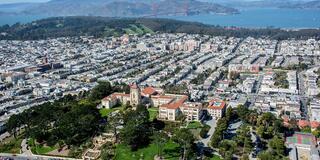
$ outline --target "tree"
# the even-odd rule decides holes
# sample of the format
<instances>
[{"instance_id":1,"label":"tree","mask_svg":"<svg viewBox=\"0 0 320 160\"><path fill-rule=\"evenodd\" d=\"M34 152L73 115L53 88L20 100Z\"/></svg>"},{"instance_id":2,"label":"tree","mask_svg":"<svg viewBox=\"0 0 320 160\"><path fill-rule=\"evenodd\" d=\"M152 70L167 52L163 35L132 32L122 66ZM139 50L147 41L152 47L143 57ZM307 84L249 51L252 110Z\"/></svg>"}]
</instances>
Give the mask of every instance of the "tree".
<instances>
[{"instance_id":1,"label":"tree","mask_svg":"<svg viewBox=\"0 0 320 160\"><path fill-rule=\"evenodd\" d=\"M108 82L98 82L98 85L96 87L95 86L91 92L90 96L90 100L92 101L99 100L112 93L112 88L110 83Z\"/></svg>"},{"instance_id":2,"label":"tree","mask_svg":"<svg viewBox=\"0 0 320 160\"><path fill-rule=\"evenodd\" d=\"M182 128L175 132L175 133L172 139L173 139L174 142L178 143L180 147L182 150L182 156L181 154L182 160L186 160L188 159L188 155L191 155L192 153L193 144L195 140L194 136L193 135L189 130L185 128Z\"/></svg>"},{"instance_id":3,"label":"tree","mask_svg":"<svg viewBox=\"0 0 320 160\"><path fill-rule=\"evenodd\" d=\"M311 127L309 126L303 128L302 127L301 132L307 133L311 133Z\"/></svg>"},{"instance_id":4,"label":"tree","mask_svg":"<svg viewBox=\"0 0 320 160\"><path fill-rule=\"evenodd\" d=\"M237 112L240 119L246 122L246 117L249 113L249 109L245 106L243 105L239 105L237 108Z\"/></svg>"},{"instance_id":5,"label":"tree","mask_svg":"<svg viewBox=\"0 0 320 160\"><path fill-rule=\"evenodd\" d=\"M131 110L126 112L124 116L124 128L120 131L120 135L121 139L124 144L130 145L132 150L135 150L141 147L149 144L150 138L150 132L151 134L149 119L149 113L145 106L137 106L137 110Z\"/></svg>"},{"instance_id":6,"label":"tree","mask_svg":"<svg viewBox=\"0 0 320 160\"><path fill-rule=\"evenodd\" d=\"M6 122L6 127L9 132L14 135L14 138L16 138L17 133L16 133L18 128L20 127L22 123L21 122L20 116L16 115L12 115L9 119L7 123Z\"/></svg>"},{"instance_id":7,"label":"tree","mask_svg":"<svg viewBox=\"0 0 320 160\"><path fill-rule=\"evenodd\" d=\"M224 134L228 127L228 123L229 123L227 118L226 117L222 117L224 118L219 119L217 123L217 125L215 129L215 131L211 138L211 146L214 147L218 147L218 146L220 142L223 138Z\"/></svg>"},{"instance_id":8,"label":"tree","mask_svg":"<svg viewBox=\"0 0 320 160\"><path fill-rule=\"evenodd\" d=\"M106 143L106 144L102 146L101 155L101 159L106 160L113 159L113 158L115 154L115 146L111 143Z\"/></svg>"},{"instance_id":9,"label":"tree","mask_svg":"<svg viewBox=\"0 0 320 160\"><path fill-rule=\"evenodd\" d=\"M271 154L268 152L261 152L258 156L259 159L262 160L275 160L275 157Z\"/></svg>"},{"instance_id":10,"label":"tree","mask_svg":"<svg viewBox=\"0 0 320 160\"><path fill-rule=\"evenodd\" d=\"M272 138L269 142L269 146L272 150L273 151L278 155L281 156L285 155L285 151L286 149L283 138L276 136Z\"/></svg>"},{"instance_id":11,"label":"tree","mask_svg":"<svg viewBox=\"0 0 320 160\"><path fill-rule=\"evenodd\" d=\"M161 131L158 131L154 133L153 138L155 143L157 147L157 152L158 150L157 154L161 159L163 151L165 145L168 141L169 137L165 133Z\"/></svg>"},{"instance_id":12,"label":"tree","mask_svg":"<svg viewBox=\"0 0 320 160\"><path fill-rule=\"evenodd\" d=\"M312 132L313 135L318 138L320 137L320 129L318 128Z\"/></svg>"},{"instance_id":13,"label":"tree","mask_svg":"<svg viewBox=\"0 0 320 160\"><path fill-rule=\"evenodd\" d=\"M225 159L229 159L231 160L233 156L233 154L234 154L237 147L236 142L235 142L231 140L224 140L220 142L219 147L219 153L223 156L221 157L225 157ZM228 157L230 158L227 158Z\"/></svg>"},{"instance_id":14,"label":"tree","mask_svg":"<svg viewBox=\"0 0 320 160\"><path fill-rule=\"evenodd\" d=\"M246 125L243 125L237 132L237 134L235 138L235 140L238 146L243 147L242 152L242 154L249 153L252 151L253 146L252 142L251 137L250 127Z\"/></svg>"}]
</instances>

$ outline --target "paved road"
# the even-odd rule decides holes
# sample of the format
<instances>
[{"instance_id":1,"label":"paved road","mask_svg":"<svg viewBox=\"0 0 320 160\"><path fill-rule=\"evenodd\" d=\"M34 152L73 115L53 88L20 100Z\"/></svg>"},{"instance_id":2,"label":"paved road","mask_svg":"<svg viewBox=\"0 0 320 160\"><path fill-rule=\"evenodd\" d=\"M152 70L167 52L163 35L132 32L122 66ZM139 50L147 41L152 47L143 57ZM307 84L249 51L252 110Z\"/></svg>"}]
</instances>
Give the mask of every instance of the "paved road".
<instances>
[{"instance_id":1,"label":"paved road","mask_svg":"<svg viewBox=\"0 0 320 160\"><path fill-rule=\"evenodd\" d=\"M30 156L21 154L12 154L0 153L0 159L21 160L76 160L78 159L69 158L65 158L50 156L46 156L34 155Z\"/></svg>"},{"instance_id":2,"label":"paved road","mask_svg":"<svg viewBox=\"0 0 320 160\"><path fill-rule=\"evenodd\" d=\"M21 144L21 150L23 155L29 156L33 156L33 155L29 147L28 148L27 139L23 139L22 143Z\"/></svg>"},{"instance_id":3,"label":"paved road","mask_svg":"<svg viewBox=\"0 0 320 160\"><path fill-rule=\"evenodd\" d=\"M306 92L305 83L304 77L305 71L301 71L303 72L298 73L298 83L299 93L301 100L301 109L303 113L303 117L307 120L309 119L308 114L308 107L307 103L308 99L306 96Z\"/></svg>"},{"instance_id":4,"label":"paved road","mask_svg":"<svg viewBox=\"0 0 320 160\"><path fill-rule=\"evenodd\" d=\"M205 122L205 124L209 125L211 127L208 133L208 137L200 140L199 142L202 142L204 145L204 147L208 147L208 145L213 134L215 130L217 120L213 119L210 120Z\"/></svg>"},{"instance_id":5,"label":"paved road","mask_svg":"<svg viewBox=\"0 0 320 160\"><path fill-rule=\"evenodd\" d=\"M10 133L8 132L6 132L0 135L0 142L1 142L7 138L10 137Z\"/></svg>"}]
</instances>

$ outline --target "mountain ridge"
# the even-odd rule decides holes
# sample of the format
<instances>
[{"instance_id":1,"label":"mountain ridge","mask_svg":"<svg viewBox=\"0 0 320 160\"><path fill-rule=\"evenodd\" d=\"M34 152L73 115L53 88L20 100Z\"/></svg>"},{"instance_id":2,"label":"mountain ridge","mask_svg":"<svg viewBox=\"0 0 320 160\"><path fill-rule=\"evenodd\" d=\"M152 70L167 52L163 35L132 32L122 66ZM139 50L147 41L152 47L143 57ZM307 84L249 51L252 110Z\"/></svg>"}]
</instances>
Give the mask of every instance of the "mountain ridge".
<instances>
[{"instance_id":1,"label":"mountain ridge","mask_svg":"<svg viewBox=\"0 0 320 160\"><path fill-rule=\"evenodd\" d=\"M182 15L206 14L210 13L225 14L236 14L240 12L236 9L218 4L206 2L202 2L197 0L158 0L150 2L146 1L138 0L83 0L80 1L76 0L53 0L48 2L44 3L33 4L29 6L24 8L24 10L20 11L19 14L32 15L64 16L94 16L117 17L137 17L142 16L173 15L177 14Z\"/></svg>"}]
</instances>

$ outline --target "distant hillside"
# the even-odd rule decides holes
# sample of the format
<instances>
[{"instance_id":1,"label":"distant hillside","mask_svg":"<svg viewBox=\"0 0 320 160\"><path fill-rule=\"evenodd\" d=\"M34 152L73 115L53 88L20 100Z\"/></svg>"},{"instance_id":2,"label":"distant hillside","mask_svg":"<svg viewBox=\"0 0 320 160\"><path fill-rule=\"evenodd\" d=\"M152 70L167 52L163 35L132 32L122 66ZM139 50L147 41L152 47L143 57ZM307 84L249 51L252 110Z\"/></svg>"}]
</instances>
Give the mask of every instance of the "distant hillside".
<instances>
[{"instance_id":1,"label":"distant hillside","mask_svg":"<svg viewBox=\"0 0 320 160\"><path fill-rule=\"evenodd\" d=\"M37 15L60 16L93 16L122 17L145 16L151 16L155 14L160 15L185 14L191 14L212 13L235 14L239 11L233 8L224 6L217 4L207 2L203 2L196 0L156 0L152 1L136 0L53 0L46 3L42 3L27 8L20 13L27 14Z\"/></svg>"},{"instance_id":2,"label":"distant hillside","mask_svg":"<svg viewBox=\"0 0 320 160\"><path fill-rule=\"evenodd\" d=\"M320 9L320 0L317 0L308 2L302 3L300 3L292 5L284 6L280 6L283 8L292 8L307 9Z\"/></svg>"},{"instance_id":3,"label":"distant hillside","mask_svg":"<svg viewBox=\"0 0 320 160\"><path fill-rule=\"evenodd\" d=\"M40 4L41 3L14 3L12 4L0 4L0 11L3 12L14 12L16 13L21 12L29 8L34 7Z\"/></svg>"},{"instance_id":4,"label":"distant hillside","mask_svg":"<svg viewBox=\"0 0 320 160\"><path fill-rule=\"evenodd\" d=\"M296 0L251 0L247 1L243 0L218 0L214 3L218 3L220 4L237 8L237 7L246 8L256 7L263 8L267 7L268 8L276 8L280 6L287 6L296 4L302 1Z\"/></svg>"},{"instance_id":5,"label":"distant hillside","mask_svg":"<svg viewBox=\"0 0 320 160\"><path fill-rule=\"evenodd\" d=\"M249 37L247 36L256 37L270 37L276 39L282 39L295 38L300 39L313 38L320 39L320 29L308 29L296 31L287 31L279 29L270 28L264 29L229 28L200 24L202 23L196 23L164 19L134 18L115 18L93 17L59 17L57 18L50 18L41 20L26 24L18 24L11 26L7 25L0 27L0 40L31 40L51 38L71 36L93 36L97 37L120 36L123 34L137 34L142 35L142 34L158 32L165 33L179 33L200 34L204 34L218 36Z\"/></svg>"}]
</instances>

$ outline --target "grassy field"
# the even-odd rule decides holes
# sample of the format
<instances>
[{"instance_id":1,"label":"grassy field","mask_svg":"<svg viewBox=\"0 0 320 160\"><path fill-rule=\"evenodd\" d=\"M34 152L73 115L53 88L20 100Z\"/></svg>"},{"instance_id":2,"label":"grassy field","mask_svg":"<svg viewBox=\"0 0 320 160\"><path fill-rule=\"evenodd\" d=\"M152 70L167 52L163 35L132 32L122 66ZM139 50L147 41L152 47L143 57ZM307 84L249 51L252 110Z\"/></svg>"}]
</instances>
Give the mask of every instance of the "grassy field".
<instances>
[{"instance_id":1,"label":"grassy field","mask_svg":"<svg viewBox=\"0 0 320 160\"><path fill-rule=\"evenodd\" d=\"M3 144L0 144L0 152L3 153L11 153L16 154L20 153L21 144L22 140L22 138L17 138L19 139L11 139L10 141Z\"/></svg>"},{"instance_id":2,"label":"grassy field","mask_svg":"<svg viewBox=\"0 0 320 160\"><path fill-rule=\"evenodd\" d=\"M47 146L41 146L43 145L36 144L34 139L30 138L28 141L29 146L31 147L31 151L35 154L42 154L40 155L47 154L47 153L52 151L58 148L54 146L53 147Z\"/></svg>"},{"instance_id":3,"label":"grassy field","mask_svg":"<svg viewBox=\"0 0 320 160\"><path fill-rule=\"evenodd\" d=\"M157 118L158 112L158 108L149 108L148 111L149 111L150 121L155 120L153 119Z\"/></svg>"},{"instance_id":4,"label":"grassy field","mask_svg":"<svg viewBox=\"0 0 320 160\"><path fill-rule=\"evenodd\" d=\"M113 108L109 109L103 108L99 110L100 113L102 117L107 117L110 113L115 111L118 110L122 110L124 107L120 105L118 106L117 106Z\"/></svg>"},{"instance_id":5,"label":"grassy field","mask_svg":"<svg viewBox=\"0 0 320 160\"><path fill-rule=\"evenodd\" d=\"M200 122L194 121L193 121L191 122L187 125L188 130L189 129L196 129L204 127L203 126Z\"/></svg>"},{"instance_id":6,"label":"grassy field","mask_svg":"<svg viewBox=\"0 0 320 160\"><path fill-rule=\"evenodd\" d=\"M219 156L215 155L209 160L222 160Z\"/></svg>"},{"instance_id":7,"label":"grassy field","mask_svg":"<svg viewBox=\"0 0 320 160\"><path fill-rule=\"evenodd\" d=\"M137 151L131 151L129 147L121 144L117 146L116 151L116 160L141 160L139 159L148 160L152 160L157 153L158 148L157 147L155 144L151 144L147 147L142 149L140 149ZM169 141L166 145L164 149L164 153L163 153L166 160L178 160L179 158L179 149L178 145L171 141Z\"/></svg>"}]
</instances>

